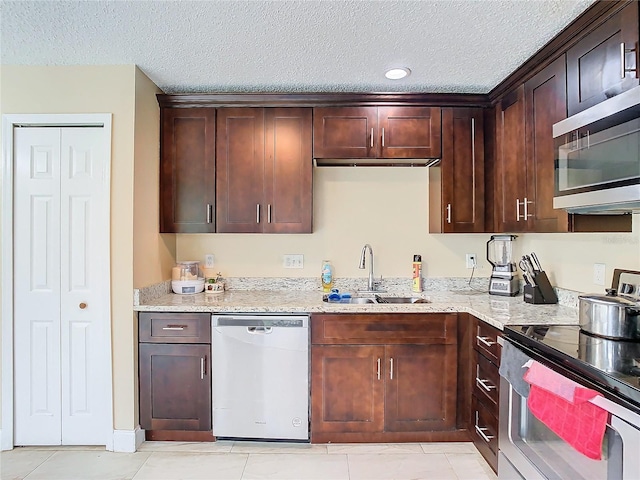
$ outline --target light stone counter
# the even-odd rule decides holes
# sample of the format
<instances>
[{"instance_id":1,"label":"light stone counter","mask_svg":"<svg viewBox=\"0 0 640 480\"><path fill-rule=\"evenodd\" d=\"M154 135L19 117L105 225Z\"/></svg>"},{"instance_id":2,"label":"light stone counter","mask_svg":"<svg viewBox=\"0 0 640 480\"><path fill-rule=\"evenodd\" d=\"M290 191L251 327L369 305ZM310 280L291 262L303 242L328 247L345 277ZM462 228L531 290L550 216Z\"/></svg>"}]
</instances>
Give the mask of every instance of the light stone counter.
<instances>
[{"instance_id":1,"label":"light stone counter","mask_svg":"<svg viewBox=\"0 0 640 480\"><path fill-rule=\"evenodd\" d=\"M238 313L392 313L467 312L484 321L500 329L505 325L522 324L578 324L578 313L577 309L559 305L532 305L524 302L522 294L515 297L492 296L485 293L454 291L436 291L413 295L428 299L432 303L404 304L353 304L329 303L322 301L322 293L318 291L246 290L232 290L212 298L203 294L189 295L165 294L134 306L134 310L149 312L191 312ZM393 296L412 296L412 293L394 292Z\"/></svg>"}]
</instances>

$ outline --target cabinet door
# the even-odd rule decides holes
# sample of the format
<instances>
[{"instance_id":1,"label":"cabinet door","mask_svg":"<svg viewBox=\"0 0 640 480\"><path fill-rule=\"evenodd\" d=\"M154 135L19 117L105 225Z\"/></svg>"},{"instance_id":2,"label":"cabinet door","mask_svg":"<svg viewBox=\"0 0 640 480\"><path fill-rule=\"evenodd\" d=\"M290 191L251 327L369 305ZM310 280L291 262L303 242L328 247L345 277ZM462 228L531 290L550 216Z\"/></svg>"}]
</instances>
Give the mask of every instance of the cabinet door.
<instances>
[{"instance_id":1,"label":"cabinet door","mask_svg":"<svg viewBox=\"0 0 640 480\"><path fill-rule=\"evenodd\" d=\"M529 201L525 196L526 177L525 148L524 87L523 85L504 97L496 111L496 143L497 147L495 193L497 211L495 215L497 232L510 232L525 231L524 202Z\"/></svg>"},{"instance_id":2,"label":"cabinet door","mask_svg":"<svg viewBox=\"0 0 640 480\"><path fill-rule=\"evenodd\" d=\"M140 397L140 424L144 429L155 430L180 430L201 431L211 430L211 381L209 365L211 345L195 344L149 344L141 343L139 347Z\"/></svg>"},{"instance_id":3,"label":"cabinet door","mask_svg":"<svg viewBox=\"0 0 640 480\"><path fill-rule=\"evenodd\" d=\"M264 108L220 108L217 114L217 139L216 158L217 178L216 182L217 196L217 232L223 233L262 232L261 218L268 213L262 211L264 166Z\"/></svg>"},{"instance_id":4,"label":"cabinet door","mask_svg":"<svg viewBox=\"0 0 640 480\"><path fill-rule=\"evenodd\" d=\"M215 108L162 108L161 113L160 192L160 231L164 233L209 233L215 231Z\"/></svg>"},{"instance_id":5,"label":"cabinet door","mask_svg":"<svg viewBox=\"0 0 640 480\"><path fill-rule=\"evenodd\" d=\"M326 107L326 108L313 108L313 157L334 159L347 158L376 158L381 144L377 138L378 124L377 107Z\"/></svg>"},{"instance_id":6,"label":"cabinet door","mask_svg":"<svg viewBox=\"0 0 640 480\"><path fill-rule=\"evenodd\" d=\"M563 210L553 208L555 155L552 128L553 124L566 118L566 89L565 60L563 55L525 83L525 106L527 177L527 199L532 201L528 206L528 213L533 215L526 219L528 230L538 232L567 232L569 225L568 214Z\"/></svg>"},{"instance_id":7,"label":"cabinet door","mask_svg":"<svg viewBox=\"0 0 640 480\"><path fill-rule=\"evenodd\" d=\"M402 345L386 346L385 373L385 431L397 432L451 430L456 428L457 376L457 348L455 344L445 345Z\"/></svg>"},{"instance_id":8,"label":"cabinet door","mask_svg":"<svg viewBox=\"0 0 640 480\"><path fill-rule=\"evenodd\" d=\"M264 207L267 215L262 217L264 233L312 233L312 108L267 108L265 112L265 150L264 179Z\"/></svg>"},{"instance_id":9,"label":"cabinet door","mask_svg":"<svg viewBox=\"0 0 640 480\"><path fill-rule=\"evenodd\" d=\"M379 141L373 142L379 144L378 158L439 158L441 154L441 113L440 108L434 107L378 107L378 113Z\"/></svg>"},{"instance_id":10,"label":"cabinet door","mask_svg":"<svg viewBox=\"0 0 640 480\"><path fill-rule=\"evenodd\" d=\"M312 438L314 433L383 432L384 401L384 372L384 346L313 346L311 357L311 418Z\"/></svg>"},{"instance_id":11,"label":"cabinet door","mask_svg":"<svg viewBox=\"0 0 640 480\"><path fill-rule=\"evenodd\" d=\"M632 1L624 8L586 36L567 52L567 73L568 115L573 115L602 101L640 84L637 61L638 55L639 24L638 1ZM636 49L632 51L621 51L621 43L625 50Z\"/></svg>"},{"instance_id":12,"label":"cabinet door","mask_svg":"<svg viewBox=\"0 0 640 480\"><path fill-rule=\"evenodd\" d=\"M468 233L484 231L484 194L485 190L484 177L484 147L483 110L479 108L442 108L442 161L437 167L431 167L429 176L430 186L430 233Z\"/></svg>"}]
</instances>

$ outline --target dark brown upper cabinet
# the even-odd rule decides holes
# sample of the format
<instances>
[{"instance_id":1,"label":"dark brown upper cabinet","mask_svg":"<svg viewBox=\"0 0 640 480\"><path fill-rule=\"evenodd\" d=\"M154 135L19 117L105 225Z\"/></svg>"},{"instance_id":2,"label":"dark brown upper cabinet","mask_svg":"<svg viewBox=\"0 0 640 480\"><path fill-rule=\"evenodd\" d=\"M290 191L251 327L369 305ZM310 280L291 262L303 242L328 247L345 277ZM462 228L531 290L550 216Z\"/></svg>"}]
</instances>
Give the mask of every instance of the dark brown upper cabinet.
<instances>
[{"instance_id":1,"label":"dark brown upper cabinet","mask_svg":"<svg viewBox=\"0 0 640 480\"><path fill-rule=\"evenodd\" d=\"M386 159L439 158L441 154L441 127L440 108L436 107L330 107L314 108L313 134L314 138L313 158L341 159L356 158Z\"/></svg>"},{"instance_id":2,"label":"dark brown upper cabinet","mask_svg":"<svg viewBox=\"0 0 640 480\"><path fill-rule=\"evenodd\" d=\"M160 233L210 233L215 231L215 108L162 108L161 113L160 189Z\"/></svg>"},{"instance_id":3,"label":"dark brown upper cabinet","mask_svg":"<svg viewBox=\"0 0 640 480\"><path fill-rule=\"evenodd\" d=\"M497 108L497 132L496 196L497 202L496 231L501 232L565 232L569 230L568 215L564 210L553 210L555 156L552 133L552 125L566 117L565 64L563 55L504 98Z\"/></svg>"},{"instance_id":4,"label":"dark brown upper cabinet","mask_svg":"<svg viewBox=\"0 0 640 480\"><path fill-rule=\"evenodd\" d=\"M483 108L442 108L442 154L441 163L429 169L429 227L431 233L463 233L484 232L485 179L484 174L484 135Z\"/></svg>"},{"instance_id":5,"label":"dark brown upper cabinet","mask_svg":"<svg viewBox=\"0 0 640 480\"><path fill-rule=\"evenodd\" d=\"M602 101L640 84L640 66L638 60L639 22L638 1L631 1L626 6L588 34L567 51L567 78L568 114L573 115Z\"/></svg>"},{"instance_id":6,"label":"dark brown upper cabinet","mask_svg":"<svg viewBox=\"0 0 640 480\"><path fill-rule=\"evenodd\" d=\"M216 163L217 173L216 187L217 195L217 233L312 233L312 110L308 108L222 108L218 110Z\"/></svg>"}]
</instances>

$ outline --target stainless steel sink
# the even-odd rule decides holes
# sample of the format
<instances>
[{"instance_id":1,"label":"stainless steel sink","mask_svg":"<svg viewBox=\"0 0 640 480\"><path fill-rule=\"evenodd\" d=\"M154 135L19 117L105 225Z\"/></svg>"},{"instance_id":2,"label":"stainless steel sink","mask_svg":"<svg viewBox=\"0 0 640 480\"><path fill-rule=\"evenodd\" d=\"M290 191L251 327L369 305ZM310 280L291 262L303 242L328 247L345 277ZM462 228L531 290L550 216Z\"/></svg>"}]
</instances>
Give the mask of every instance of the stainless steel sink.
<instances>
[{"instance_id":1,"label":"stainless steel sink","mask_svg":"<svg viewBox=\"0 0 640 480\"><path fill-rule=\"evenodd\" d=\"M417 297L403 297L381 296L376 295L375 297L352 297L347 299L343 299L334 303L347 304L403 304L426 303L430 303L430 301L426 299ZM327 295L323 297L324 302L328 302Z\"/></svg>"},{"instance_id":2,"label":"stainless steel sink","mask_svg":"<svg viewBox=\"0 0 640 480\"><path fill-rule=\"evenodd\" d=\"M425 303L430 303L430 301L426 299L418 297L402 297L382 296L378 296L376 303L380 303L385 304L383 303L396 304L404 304Z\"/></svg>"}]
</instances>

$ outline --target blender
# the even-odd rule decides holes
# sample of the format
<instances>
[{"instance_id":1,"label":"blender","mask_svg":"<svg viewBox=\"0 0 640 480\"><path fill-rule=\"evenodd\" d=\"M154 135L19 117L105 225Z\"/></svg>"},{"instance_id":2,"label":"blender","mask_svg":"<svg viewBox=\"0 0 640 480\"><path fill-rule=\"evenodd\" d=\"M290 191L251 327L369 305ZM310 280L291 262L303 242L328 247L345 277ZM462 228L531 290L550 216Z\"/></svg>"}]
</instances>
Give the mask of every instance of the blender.
<instances>
[{"instance_id":1,"label":"blender","mask_svg":"<svg viewBox=\"0 0 640 480\"><path fill-rule=\"evenodd\" d=\"M519 293L519 280L517 276L517 269L516 265L512 260L512 242L518 237L515 235L492 235L486 246L487 259L493 268L489 286L489 294L495 295L514 296Z\"/></svg>"}]
</instances>

